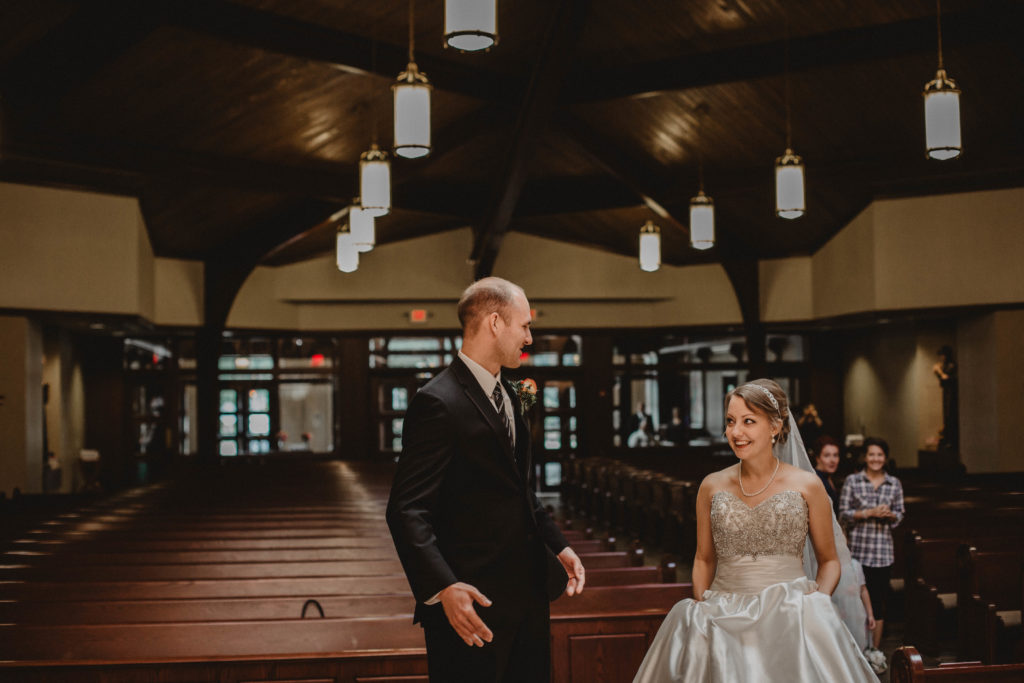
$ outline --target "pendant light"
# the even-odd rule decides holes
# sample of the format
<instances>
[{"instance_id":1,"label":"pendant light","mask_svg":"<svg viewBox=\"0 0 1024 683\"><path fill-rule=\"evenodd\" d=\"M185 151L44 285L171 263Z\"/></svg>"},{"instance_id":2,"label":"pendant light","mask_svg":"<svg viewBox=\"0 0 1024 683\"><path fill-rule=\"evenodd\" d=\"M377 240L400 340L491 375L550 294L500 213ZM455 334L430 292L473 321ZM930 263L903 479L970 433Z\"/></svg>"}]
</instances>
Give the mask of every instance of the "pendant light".
<instances>
[{"instance_id":1,"label":"pendant light","mask_svg":"<svg viewBox=\"0 0 1024 683\"><path fill-rule=\"evenodd\" d=\"M387 153L379 148L375 141L368 151L363 153L360 157L360 196L362 200L361 208L365 211L370 212L373 217L385 216L390 212L391 204L391 180L390 163Z\"/></svg>"},{"instance_id":2,"label":"pendant light","mask_svg":"<svg viewBox=\"0 0 1024 683\"><path fill-rule=\"evenodd\" d=\"M430 94L432 87L426 76L419 71L414 59L414 0L410 0L409 23L409 62L405 71L401 72L392 87L394 95L394 136L393 149L395 154L407 158L419 158L430 154Z\"/></svg>"},{"instance_id":3,"label":"pendant light","mask_svg":"<svg viewBox=\"0 0 1024 683\"><path fill-rule=\"evenodd\" d=\"M691 243L692 247L701 250L705 250L714 246L715 233L714 222L714 206L712 198L706 195L703 188L702 182L698 194L690 199L690 223Z\"/></svg>"},{"instance_id":4,"label":"pendant light","mask_svg":"<svg viewBox=\"0 0 1024 683\"><path fill-rule=\"evenodd\" d=\"M444 47L450 47L462 52L471 52L487 50L498 43L497 24L497 0L445 0L444 17Z\"/></svg>"},{"instance_id":5,"label":"pendant light","mask_svg":"<svg viewBox=\"0 0 1024 683\"><path fill-rule=\"evenodd\" d=\"M336 238L336 260L339 271L346 273L356 272L359 262L359 252L352 239L352 234L349 226L344 224L339 227Z\"/></svg>"},{"instance_id":6,"label":"pendant light","mask_svg":"<svg viewBox=\"0 0 1024 683\"><path fill-rule=\"evenodd\" d=\"M936 77L925 85L923 93L925 113L926 143L926 153L929 158L940 160L946 160L958 157L962 151L959 96L961 92L957 86L956 82L947 76L943 63L940 0L936 0L937 8L938 62Z\"/></svg>"},{"instance_id":7,"label":"pendant light","mask_svg":"<svg viewBox=\"0 0 1024 683\"><path fill-rule=\"evenodd\" d=\"M359 252L369 252L375 247L375 221L373 213L362 206L358 197L349 208L349 224L352 242Z\"/></svg>"},{"instance_id":8,"label":"pendant light","mask_svg":"<svg viewBox=\"0 0 1024 683\"><path fill-rule=\"evenodd\" d=\"M656 271L660 268L661 260L660 228L649 219L640 229L639 242L639 263L641 270L648 272Z\"/></svg>"},{"instance_id":9,"label":"pendant light","mask_svg":"<svg viewBox=\"0 0 1024 683\"><path fill-rule=\"evenodd\" d=\"M697 195L690 199L690 234L692 247L701 250L705 250L714 246L715 233L714 224L714 204L712 198L706 195L704 190L703 161L702 151L698 132L697 148L698 158L699 190ZM698 129L702 126L704 116L707 112L707 104L702 104L697 108L698 116Z\"/></svg>"},{"instance_id":10,"label":"pendant light","mask_svg":"<svg viewBox=\"0 0 1024 683\"><path fill-rule=\"evenodd\" d=\"M371 136L372 142L369 150L361 154L359 166L360 176L360 196L362 200L361 206L372 213L374 217L387 215L391 208L391 168L387 152L380 149L377 143L377 98L371 95ZM374 40L371 47L371 71L376 72L376 41Z\"/></svg>"},{"instance_id":11,"label":"pendant light","mask_svg":"<svg viewBox=\"0 0 1024 683\"><path fill-rule=\"evenodd\" d=\"M786 122L786 146L785 153L775 159L776 213L780 218L795 219L805 215L804 167L802 158L793 152L791 136L791 94L789 68L789 31L787 18L786 33L784 91Z\"/></svg>"}]
</instances>

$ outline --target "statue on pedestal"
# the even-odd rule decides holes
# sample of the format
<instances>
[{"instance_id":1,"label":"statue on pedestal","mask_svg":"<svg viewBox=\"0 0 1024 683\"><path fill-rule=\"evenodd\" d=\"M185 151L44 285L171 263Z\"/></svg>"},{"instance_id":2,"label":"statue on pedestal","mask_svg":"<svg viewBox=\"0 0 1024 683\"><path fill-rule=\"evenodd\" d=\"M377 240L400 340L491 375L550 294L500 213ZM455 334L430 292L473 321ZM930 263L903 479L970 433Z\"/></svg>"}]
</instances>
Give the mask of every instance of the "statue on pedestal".
<instances>
[{"instance_id":1,"label":"statue on pedestal","mask_svg":"<svg viewBox=\"0 0 1024 683\"><path fill-rule=\"evenodd\" d=\"M945 345L938 350L939 360L933 367L933 372L939 381L942 392L943 427L940 433L939 450L947 450L958 451L958 389L957 368L952 347Z\"/></svg>"}]
</instances>

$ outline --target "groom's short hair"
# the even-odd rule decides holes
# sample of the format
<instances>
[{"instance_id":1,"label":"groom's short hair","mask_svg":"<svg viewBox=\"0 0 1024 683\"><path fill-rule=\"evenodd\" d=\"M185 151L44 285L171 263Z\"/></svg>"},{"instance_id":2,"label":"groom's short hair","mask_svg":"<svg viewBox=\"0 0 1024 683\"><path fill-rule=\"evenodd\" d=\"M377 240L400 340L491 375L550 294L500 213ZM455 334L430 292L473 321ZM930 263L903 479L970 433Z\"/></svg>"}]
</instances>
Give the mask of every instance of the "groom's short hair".
<instances>
[{"instance_id":1,"label":"groom's short hair","mask_svg":"<svg viewBox=\"0 0 1024 683\"><path fill-rule=\"evenodd\" d=\"M464 331L469 330L473 324L482 317L492 312L497 312L507 324L510 320L508 309L516 293L525 294L522 288L507 280L497 277L487 277L473 283L464 291L459 301L457 309L458 317Z\"/></svg>"}]
</instances>

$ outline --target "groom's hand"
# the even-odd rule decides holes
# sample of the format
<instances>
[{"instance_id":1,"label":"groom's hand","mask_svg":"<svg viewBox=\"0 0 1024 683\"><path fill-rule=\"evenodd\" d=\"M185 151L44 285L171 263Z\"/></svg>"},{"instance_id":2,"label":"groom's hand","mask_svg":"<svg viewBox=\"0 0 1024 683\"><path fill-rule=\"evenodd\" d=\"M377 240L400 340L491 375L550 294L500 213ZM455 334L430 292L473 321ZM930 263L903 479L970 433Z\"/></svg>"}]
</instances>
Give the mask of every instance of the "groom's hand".
<instances>
[{"instance_id":1,"label":"groom's hand","mask_svg":"<svg viewBox=\"0 0 1024 683\"><path fill-rule=\"evenodd\" d=\"M485 607L492 605L491 601L473 586L462 582L457 582L442 590L439 596L446 616L450 624L462 640L469 646L483 646L485 642L491 642L494 635L477 614L473 606L474 601Z\"/></svg>"},{"instance_id":2,"label":"groom's hand","mask_svg":"<svg viewBox=\"0 0 1024 683\"><path fill-rule=\"evenodd\" d=\"M585 581L585 569L580 559L577 555L571 548L567 546L557 556L569 576L565 591L566 595L571 596L581 593L584 587Z\"/></svg>"}]
</instances>

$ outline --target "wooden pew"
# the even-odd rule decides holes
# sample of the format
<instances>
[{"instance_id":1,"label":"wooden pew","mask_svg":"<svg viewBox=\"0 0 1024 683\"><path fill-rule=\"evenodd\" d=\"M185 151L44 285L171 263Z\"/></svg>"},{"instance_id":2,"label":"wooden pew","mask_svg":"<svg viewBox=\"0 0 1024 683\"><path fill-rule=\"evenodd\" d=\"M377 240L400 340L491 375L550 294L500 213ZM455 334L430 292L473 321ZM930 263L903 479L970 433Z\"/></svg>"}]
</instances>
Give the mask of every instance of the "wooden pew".
<instances>
[{"instance_id":1,"label":"wooden pew","mask_svg":"<svg viewBox=\"0 0 1024 683\"><path fill-rule=\"evenodd\" d=\"M403 593L409 591L405 574L396 573L391 575L371 577L364 576L235 579L178 581L14 582L0 583L0 600L21 600L45 602L56 602L81 599L86 595L92 600L210 599L242 597L279 597L316 598L333 595L365 595L385 593Z\"/></svg>"},{"instance_id":2,"label":"wooden pew","mask_svg":"<svg viewBox=\"0 0 1024 683\"><path fill-rule=\"evenodd\" d=\"M963 616L960 647L961 659L978 659L986 664L1024 659L1024 644L1021 637L1022 591L1021 575L1024 570L1024 550L982 552L971 546L960 553L960 569L963 579L960 608Z\"/></svg>"},{"instance_id":3,"label":"wooden pew","mask_svg":"<svg viewBox=\"0 0 1024 683\"><path fill-rule=\"evenodd\" d=\"M130 548L119 548L106 552L89 552L88 546L81 552L65 549L56 554L52 547L38 546L34 549L12 550L2 554L4 564L30 563L37 566L45 566L49 563L64 563L78 567L110 565L220 564L231 563L288 562L310 562L390 559L396 557L393 543L389 542L355 547L348 546L321 548L272 548L209 550L138 550L133 552Z\"/></svg>"},{"instance_id":4,"label":"wooden pew","mask_svg":"<svg viewBox=\"0 0 1024 683\"><path fill-rule=\"evenodd\" d=\"M915 532L911 532L907 549L906 618L906 631L905 642L914 643L919 651L932 654L939 653L942 640L948 638L955 641L957 632L957 593L958 583L956 553L963 541L959 539L925 539Z\"/></svg>"},{"instance_id":5,"label":"wooden pew","mask_svg":"<svg viewBox=\"0 0 1024 683\"><path fill-rule=\"evenodd\" d=\"M604 586L621 586L651 583L658 584L676 583L676 564L667 556L660 566L635 566L620 568L586 570L586 585L595 587Z\"/></svg>"},{"instance_id":6,"label":"wooden pew","mask_svg":"<svg viewBox=\"0 0 1024 683\"><path fill-rule=\"evenodd\" d=\"M607 551L609 552L585 553L579 555L588 574L591 570L602 569L632 567L643 565L644 556L642 552L638 553L622 551Z\"/></svg>"},{"instance_id":7,"label":"wooden pew","mask_svg":"<svg viewBox=\"0 0 1024 683\"><path fill-rule=\"evenodd\" d=\"M935 682L966 683L1020 683L1024 678L1024 664L992 665L984 665L979 662L960 662L946 663L934 668L926 668L921 656L913 646L904 646L896 650L891 658L890 679L893 683L931 683Z\"/></svg>"},{"instance_id":8,"label":"wooden pew","mask_svg":"<svg viewBox=\"0 0 1024 683\"><path fill-rule=\"evenodd\" d=\"M958 553L962 547L972 546L981 551L1012 551L1024 546L1024 537L1017 535L998 537L977 536L972 539L957 537L922 538L920 533L913 531L908 533L907 560L907 621L906 642L914 643L920 652L936 653L942 649L942 641L956 641L962 630L958 607L961 581L958 575Z\"/></svg>"},{"instance_id":9,"label":"wooden pew","mask_svg":"<svg viewBox=\"0 0 1024 683\"><path fill-rule=\"evenodd\" d=\"M212 599L91 600L85 599L62 601L0 601L0 623L24 625L50 625L129 624L182 622L292 620L302 618L304 610L307 618L319 618L321 609L327 618L375 617L399 614L412 614L416 602L407 590L402 592L359 595L330 595L317 597L314 605L304 597L273 597L250 598L240 597Z\"/></svg>"},{"instance_id":10,"label":"wooden pew","mask_svg":"<svg viewBox=\"0 0 1024 683\"><path fill-rule=\"evenodd\" d=\"M109 624L105 626L38 626L0 627L0 660L15 652L20 662L0 663L0 679L14 683L37 683L73 680L81 683L130 681L137 683L231 682L262 680L308 680L323 675L328 680L414 680L426 670L422 649L408 648L407 638L423 638L407 614L384 618L287 620L267 622ZM563 598L552 604L553 680L574 683L610 683L628 679L636 669L666 612L679 600L693 595L689 584L589 588L575 598ZM127 650L141 650L146 654L140 662L116 662ZM57 663L41 658L34 662L24 660L60 650L65 662ZM371 651L393 630L399 634L385 650ZM267 653L299 647L306 647L267 660ZM330 657L293 654L301 651L334 652ZM361 652L337 649L338 642L355 644ZM396 675L404 678L362 678L369 669L375 675ZM255 665L268 666L275 662L274 677ZM236 650L248 653L245 658L231 654ZM107 655L113 662L98 661Z\"/></svg>"},{"instance_id":11,"label":"wooden pew","mask_svg":"<svg viewBox=\"0 0 1024 683\"><path fill-rule=\"evenodd\" d=\"M0 581L15 580L50 581L54 582L71 581L77 583L97 581L173 581L327 577L362 576L377 576L402 573L402 567L396 556L394 559L377 559L332 561L240 563L204 563L100 565L66 566L57 565L37 566L28 564L0 567Z\"/></svg>"}]
</instances>

